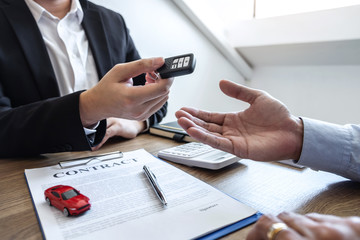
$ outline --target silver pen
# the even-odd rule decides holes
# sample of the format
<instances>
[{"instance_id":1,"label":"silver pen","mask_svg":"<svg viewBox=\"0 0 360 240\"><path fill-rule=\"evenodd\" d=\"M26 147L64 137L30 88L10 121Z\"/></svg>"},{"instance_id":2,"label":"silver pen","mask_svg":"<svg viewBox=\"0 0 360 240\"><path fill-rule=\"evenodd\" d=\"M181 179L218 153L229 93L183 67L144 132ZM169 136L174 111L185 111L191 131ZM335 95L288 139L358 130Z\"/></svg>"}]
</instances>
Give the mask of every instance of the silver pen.
<instances>
[{"instance_id":1,"label":"silver pen","mask_svg":"<svg viewBox=\"0 0 360 240\"><path fill-rule=\"evenodd\" d=\"M144 165L143 168L144 171L149 181L157 196L164 205L167 205L167 201L164 193L160 187L157 181L156 177L153 173L148 166Z\"/></svg>"}]
</instances>

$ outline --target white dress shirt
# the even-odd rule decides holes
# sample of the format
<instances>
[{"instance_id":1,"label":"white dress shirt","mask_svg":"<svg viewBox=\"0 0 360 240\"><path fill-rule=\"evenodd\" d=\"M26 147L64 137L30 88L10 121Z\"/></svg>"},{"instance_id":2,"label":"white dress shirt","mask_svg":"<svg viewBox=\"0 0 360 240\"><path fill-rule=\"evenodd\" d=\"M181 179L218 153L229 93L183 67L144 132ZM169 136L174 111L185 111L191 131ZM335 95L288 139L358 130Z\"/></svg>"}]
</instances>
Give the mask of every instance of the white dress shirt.
<instances>
[{"instance_id":1,"label":"white dress shirt","mask_svg":"<svg viewBox=\"0 0 360 240\"><path fill-rule=\"evenodd\" d=\"M41 6L32 0L25 0L25 1L36 21L42 35L44 41L54 70L61 96L81 90L86 90L96 85L99 80L94 59L84 30L81 24L83 17L83 11L78 0L72 0L71 9L64 18L60 19L54 16ZM96 130L84 128L86 134L96 133Z\"/></svg>"},{"instance_id":2,"label":"white dress shirt","mask_svg":"<svg viewBox=\"0 0 360 240\"><path fill-rule=\"evenodd\" d=\"M25 0L37 23L43 38L53 67L59 88L61 96L81 90L88 89L96 85L99 80L94 59L91 51L88 42L85 32L81 24L83 17L83 11L78 0L72 0L71 9L64 18L60 19L54 16L49 12L34 1L32 0Z\"/></svg>"}]
</instances>

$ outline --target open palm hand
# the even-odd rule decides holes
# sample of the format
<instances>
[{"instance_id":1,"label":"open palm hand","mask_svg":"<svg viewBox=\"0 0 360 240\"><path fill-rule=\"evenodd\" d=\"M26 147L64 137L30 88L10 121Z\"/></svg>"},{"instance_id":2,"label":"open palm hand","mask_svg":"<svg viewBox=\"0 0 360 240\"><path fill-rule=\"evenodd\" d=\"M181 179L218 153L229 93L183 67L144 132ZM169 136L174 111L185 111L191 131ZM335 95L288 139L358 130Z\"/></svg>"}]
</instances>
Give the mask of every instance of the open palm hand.
<instances>
[{"instance_id":1,"label":"open palm hand","mask_svg":"<svg viewBox=\"0 0 360 240\"><path fill-rule=\"evenodd\" d=\"M220 88L226 95L249 103L250 107L243 111L232 113L214 113L191 108L183 108L176 113L178 119L178 123L188 132L188 134L201 142L208 144L213 147L232 153L242 158L247 158L260 161L271 161L291 158L296 160L299 156L301 151L302 137L302 124L301 119L292 116L284 104L273 98L265 92L245 87L223 79L220 83Z\"/></svg>"}]
</instances>

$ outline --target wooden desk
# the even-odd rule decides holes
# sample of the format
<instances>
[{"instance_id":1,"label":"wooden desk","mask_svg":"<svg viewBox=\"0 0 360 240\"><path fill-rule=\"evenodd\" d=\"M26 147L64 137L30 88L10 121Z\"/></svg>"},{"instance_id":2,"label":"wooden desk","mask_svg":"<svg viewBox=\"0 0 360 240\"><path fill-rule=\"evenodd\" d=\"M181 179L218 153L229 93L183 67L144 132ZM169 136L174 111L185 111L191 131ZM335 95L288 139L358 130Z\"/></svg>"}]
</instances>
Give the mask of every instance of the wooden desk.
<instances>
[{"instance_id":1,"label":"wooden desk","mask_svg":"<svg viewBox=\"0 0 360 240\"><path fill-rule=\"evenodd\" d=\"M315 212L343 216L360 215L360 184L345 179L335 175L322 172L316 172L309 169L300 170L275 163L263 163L247 160L243 160L238 163L217 171L186 167L178 164L173 164L194 176L264 213L277 214L284 210L302 213ZM24 175L24 169L35 168L57 164L60 159L73 158L94 154L89 152L74 152L48 155L43 157L24 159L0 159L0 239L41 239L42 235L39 226ZM118 150L127 151L143 148L155 155L159 150L180 144L170 140L150 135L144 134L132 140L113 140L95 153L96 154ZM244 239L251 228L251 226L224 237L224 239Z\"/></svg>"}]
</instances>

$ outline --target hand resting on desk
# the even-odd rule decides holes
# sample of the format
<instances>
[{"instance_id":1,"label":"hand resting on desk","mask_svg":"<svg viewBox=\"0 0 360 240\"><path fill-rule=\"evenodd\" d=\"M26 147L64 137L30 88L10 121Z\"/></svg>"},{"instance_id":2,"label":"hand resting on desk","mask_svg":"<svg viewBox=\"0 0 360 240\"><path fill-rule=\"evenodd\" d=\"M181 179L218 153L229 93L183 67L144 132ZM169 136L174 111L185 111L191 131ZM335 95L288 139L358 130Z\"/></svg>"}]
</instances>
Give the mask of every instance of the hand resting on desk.
<instances>
[{"instance_id":1,"label":"hand resting on desk","mask_svg":"<svg viewBox=\"0 0 360 240\"><path fill-rule=\"evenodd\" d=\"M277 223L285 223L288 228L277 233L273 238L277 240L344 240L351 240L360 239L360 217L349 217L345 218L329 215L325 215L313 213L302 215L293 213L283 212L277 216L267 215L262 216L247 236L247 240L268 240L267 233L272 224Z\"/></svg>"},{"instance_id":2,"label":"hand resting on desk","mask_svg":"<svg viewBox=\"0 0 360 240\"><path fill-rule=\"evenodd\" d=\"M96 146L92 148L93 151L97 150L102 147L104 143L108 140L113 137L118 136L128 139L130 139L134 138L141 132L145 129L145 123L142 121L131 120L118 118L108 118L107 121L107 129L104 137L100 143Z\"/></svg>"}]
</instances>

